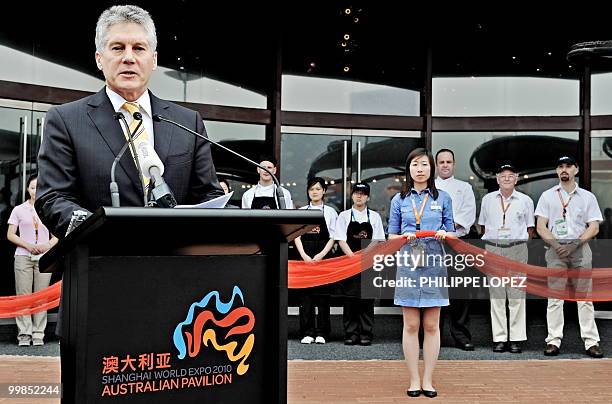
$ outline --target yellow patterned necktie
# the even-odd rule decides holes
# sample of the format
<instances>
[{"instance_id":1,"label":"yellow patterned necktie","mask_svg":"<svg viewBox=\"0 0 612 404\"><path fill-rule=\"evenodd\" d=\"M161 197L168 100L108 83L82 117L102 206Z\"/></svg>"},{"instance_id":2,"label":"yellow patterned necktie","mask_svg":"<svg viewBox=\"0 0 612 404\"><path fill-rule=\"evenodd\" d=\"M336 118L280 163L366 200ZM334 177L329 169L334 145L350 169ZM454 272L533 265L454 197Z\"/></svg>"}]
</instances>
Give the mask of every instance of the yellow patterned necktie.
<instances>
[{"instance_id":1,"label":"yellow patterned necktie","mask_svg":"<svg viewBox=\"0 0 612 404\"><path fill-rule=\"evenodd\" d=\"M149 142L149 135L144 125L144 120L140 128L138 137L134 139L134 145L136 150L138 150L138 145L142 142ZM125 102L122 107L133 117L134 113L140 111L140 107L138 103L134 102ZM133 119L129 126L130 133L136 134L134 132L140 121ZM150 180L149 178L143 175L143 189L146 197L147 193L147 190ZM136 160L134 157L133 152L130 147L134 161L136 166ZM126 141L129 134L125 133Z\"/></svg>"}]
</instances>

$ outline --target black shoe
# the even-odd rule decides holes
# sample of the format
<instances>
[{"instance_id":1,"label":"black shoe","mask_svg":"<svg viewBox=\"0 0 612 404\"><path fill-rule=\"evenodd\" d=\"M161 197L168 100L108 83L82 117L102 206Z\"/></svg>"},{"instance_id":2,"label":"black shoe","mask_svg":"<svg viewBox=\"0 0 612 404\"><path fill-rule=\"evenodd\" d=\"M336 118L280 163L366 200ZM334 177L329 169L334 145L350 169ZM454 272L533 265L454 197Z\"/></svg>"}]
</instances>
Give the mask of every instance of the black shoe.
<instances>
[{"instance_id":1,"label":"black shoe","mask_svg":"<svg viewBox=\"0 0 612 404\"><path fill-rule=\"evenodd\" d=\"M361 338L359 342L360 345L363 346L370 346L372 344L372 340L368 338Z\"/></svg>"},{"instance_id":2,"label":"black shoe","mask_svg":"<svg viewBox=\"0 0 612 404\"><path fill-rule=\"evenodd\" d=\"M460 349L461 349L465 351L474 351L475 348L473 344L469 342L456 342L455 346Z\"/></svg>"},{"instance_id":3,"label":"black shoe","mask_svg":"<svg viewBox=\"0 0 612 404\"><path fill-rule=\"evenodd\" d=\"M604 355L603 352L599 346L600 345L593 345L595 346L591 346L587 351L586 349L586 354L594 358L603 358Z\"/></svg>"},{"instance_id":4,"label":"black shoe","mask_svg":"<svg viewBox=\"0 0 612 404\"><path fill-rule=\"evenodd\" d=\"M516 342L511 342L509 347L509 351L512 353L519 354L517 353L522 353L522 349L520 343Z\"/></svg>"},{"instance_id":5,"label":"black shoe","mask_svg":"<svg viewBox=\"0 0 612 404\"><path fill-rule=\"evenodd\" d=\"M422 390L423 395L429 398L435 398L437 395L437 391L433 390Z\"/></svg>"},{"instance_id":6,"label":"black shoe","mask_svg":"<svg viewBox=\"0 0 612 404\"><path fill-rule=\"evenodd\" d=\"M507 347L506 342L498 342L493 344L493 352L500 353L505 352Z\"/></svg>"},{"instance_id":7,"label":"black shoe","mask_svg":"<svg viewBox=\"0 0 612 404\"><path fill-rule=\"evenodd\" d=\"M545 349L544 351L544 355L547 356L556 356L558 355L560 351L559 347L556 346L552 344L548 344Z\"/></svg>"},{"instance_id":8,"label":"black shoe","mask_svg":"<svg viewBox=\"0 0 612 404\"><path fill-rule=\"evenodd\" d=\"M421 395L422 391L423 390L407 390L407 395L410 397L419 397Z\"/></svg>"},{"instance_id":9,"label":"black shoe","mask_svg":"<svg viewBox=\"0 0 612 404\"><path fill-rule=\"evenodd\" d=\"M359 338L357 336L353 335L351 336L349 336L345 337L344 344L345 345L355 345L359 342Z\"/></svg>"}]
</instances>

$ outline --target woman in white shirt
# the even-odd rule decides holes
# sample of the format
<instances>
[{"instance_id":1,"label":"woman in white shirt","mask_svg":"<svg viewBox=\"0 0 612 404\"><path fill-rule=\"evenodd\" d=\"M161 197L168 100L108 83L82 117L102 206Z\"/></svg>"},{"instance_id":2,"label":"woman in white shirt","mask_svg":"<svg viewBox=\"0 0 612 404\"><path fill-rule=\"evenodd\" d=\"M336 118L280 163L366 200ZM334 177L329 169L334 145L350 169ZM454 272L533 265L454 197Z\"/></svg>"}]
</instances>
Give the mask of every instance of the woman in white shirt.
<instances>
[{"instance_id":1,"label":"woman in white shirt","mask_svg":"<svg viewBox=\"0 0 612 404\"><path fill-rule=\"evenodd\" d=\"M319 177L314 177L307 182L307 192L309 203L300 209L311 210L315 209L322 210L325 218L325 226L318 226L295 240L296 247L302 259L306 262L318 262L325 258L334 245L334 229L336 220L338 216L334 208L325 205L323 199L327 186L324 179ZM307 344L315 343L324 344L329 335L330 329L330 299L326 286L302 289L300 308L300 330L303 337L300 343ZM318 307L318 316L315 315L315 307Z\"/></svg>"}]
</instances>

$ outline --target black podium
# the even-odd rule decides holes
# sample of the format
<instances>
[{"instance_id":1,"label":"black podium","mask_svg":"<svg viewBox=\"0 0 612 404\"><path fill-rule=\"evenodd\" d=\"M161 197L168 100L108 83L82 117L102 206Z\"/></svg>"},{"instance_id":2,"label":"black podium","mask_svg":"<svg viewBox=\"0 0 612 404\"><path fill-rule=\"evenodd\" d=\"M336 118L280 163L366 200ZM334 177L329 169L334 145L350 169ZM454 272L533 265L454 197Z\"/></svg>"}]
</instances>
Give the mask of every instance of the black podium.
<instances>
[{"instance_id":1,"label":"black podium","mask_svg":"<svg viewBox=\"0 0 612 404\"><path fill-rule=\"evenodd\" d=\"M63 271L61 322L62 403L104 403L108 402L163 403L174 401L184 403L286 403L287 338L287 242L314 226L324 224L321 211L291 210L218 210L127 208L101 208L41 258L40 267L43 272Z\"/></svg>"}]
</instances>

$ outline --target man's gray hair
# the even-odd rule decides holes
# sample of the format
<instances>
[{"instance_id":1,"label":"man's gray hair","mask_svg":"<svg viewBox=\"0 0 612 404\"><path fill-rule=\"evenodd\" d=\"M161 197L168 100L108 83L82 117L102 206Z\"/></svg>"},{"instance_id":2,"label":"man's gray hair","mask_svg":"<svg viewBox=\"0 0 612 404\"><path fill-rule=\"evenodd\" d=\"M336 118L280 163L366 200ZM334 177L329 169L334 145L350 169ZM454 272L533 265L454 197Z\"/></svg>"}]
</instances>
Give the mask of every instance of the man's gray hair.
<instances>
[{"instance_id":1,"label":"man's gray hair","mask_svg":"<svg viewBox=\"0 0 612 404\"><path fill-rule=\"evenodd\" d=\"M108 41L108 31L111 26L121 23L133 23L141 25L147 34L149 45L154 52L157 46L157 41L155 25L149 13L145 10L137 6L131 5L120 5L113 6L105 10L100 16L96 26L95 44L97 52L102 52Z\"/></svg>"}]
</instances>

